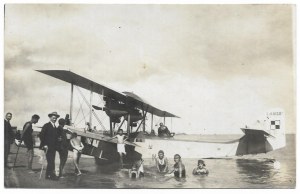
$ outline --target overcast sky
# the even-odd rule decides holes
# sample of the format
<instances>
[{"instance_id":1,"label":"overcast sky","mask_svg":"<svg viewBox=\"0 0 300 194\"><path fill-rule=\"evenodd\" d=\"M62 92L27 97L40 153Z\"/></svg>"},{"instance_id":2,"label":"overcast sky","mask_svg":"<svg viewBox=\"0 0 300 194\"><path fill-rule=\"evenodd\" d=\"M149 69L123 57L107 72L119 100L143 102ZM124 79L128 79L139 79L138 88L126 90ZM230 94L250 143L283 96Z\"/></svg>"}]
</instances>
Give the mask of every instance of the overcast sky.
<instances>
[{"instance_id":1,"label":"overcast sky","mask_svg":"<svg viewBox=\"0 0 300 194\"><path fill-rule=\"evenodd\" d=\"M70 85L61 81L34 71L38 69L62 69L69 70L119 91L132 91L157 107L180 116L180 119L167 120L168 125L174 132L197 133L217 133L240 133L240 128L261 118L269 108L278 107L285 110L287 132L295 132L296 126L295 117L296 113L295 76L293 26L293 7L289 5L124 5L5 5L5 103L5 110L13 113L12 123L20 128L35 112L41 116L40 125L48 121L47 114L56 110L63 116L69 111L70 97ZM73 98L76 106L80 105L77 95ZM100 100L95 94L95 105ZM102 116L103 122L109 122ZM156 117L155 124L160 121Z\"/></svg>"}]
</instances>

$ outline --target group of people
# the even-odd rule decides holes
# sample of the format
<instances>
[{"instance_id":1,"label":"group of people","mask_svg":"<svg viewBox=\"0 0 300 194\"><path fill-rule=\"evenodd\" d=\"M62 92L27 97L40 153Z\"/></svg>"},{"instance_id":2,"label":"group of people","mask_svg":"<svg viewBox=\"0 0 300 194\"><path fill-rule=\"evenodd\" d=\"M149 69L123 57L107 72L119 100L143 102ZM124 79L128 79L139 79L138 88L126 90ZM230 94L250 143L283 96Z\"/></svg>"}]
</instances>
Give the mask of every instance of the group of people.
<instances>
[{"instance_id":1,"label":"group of people","mask_svg":"<svg viewBox=\"0 0 300 194\"><path fill-rule=\"evenodd\" d=\"M168 159L164 156L164 153L161 149L158 153L158 157L154 160L156 160L156 165L158 172L162 173L166 173L166 176L172 176L179 178L184 178L186 175L185 165L182 162L181 157L179 154L175 154L174 156L174 160L175 164L174 163L173 168L170 172L168 169L169 165L168 163ZM198 160L198 164L196 168L193 169L193 174L196 175L200 175L207 174L209 173L207 169L206 168L205 162L202 160Z\"/></svg>"},{"instance_id":2,"label":"group of people","mask_svg":"<svg viewBox=\"0 0 300 194\"><path fill-rule=\"evenodd\" d=\"M40 149L44 150L47 162L46 174L45 179L56 180L63 176L63 170L67 160L69 147L73 150L73 160L75 167L75 173L81 176L81 172L79 168L79 160L84 146L79 138L78 140L76 133L71 133L71 139L68 141L67 134L71 132L63 128L65 125L70 123L68 114L65 119L62 118L58 120L58 126L56 126L56 121L60 116L57 112L53 112L48 115L50 121L43 126L39 136L40 140ZM163 173L167 176L172 176L180 178L184 178L186 176L185 165L182 163L180 154L174 154L174 162L173 169L169 171L168 159L164 156L164 152L160 150L156 159L156 165L158 172ZM34 146L35 144L33 134L32 136L33 130L32 125L38 123L40 116L36 114L34 114L29 121L24 124L23 130L19 144L23 141L27 148L28 158L28 169L31 174L32 171L32 165L34 153ZM14 142L14 133L10 124L12 117L12 113L7 113L4 121L5 131L5 167L7 167L7 160L10 149L10 145ZM128 138L123 134L123 130L119 129L116 135L112 139L117 138L117 150L120 155L120 162L122 168L123 166L123 157L126 153L125 148L125 142ZM143 159L135 161L129 173L130 177L135 178L144 176ZM198 160L198 165L193 171L193 175L208 174L204 160ZM55 175L55 157L57 151L60 159L59 170L59 175ZM159 131L159 135L170 133L167 128L161 122Z\"/></svg>"},{"instance_id":3,"label":"group of people","mask_svg":"<svg viewBox=\"0 0 300 194\"><path fill-rule=\"evenodd\" d=\"M45 179L56 180L63 177L63 170L68 157L69 144L71 146L71 150L73 150L73 160L75 167L75 172L78 176L82 174L79 168L79 162L82 151L84 147L80 139L78 139L76 133L71 133L71 138L69 141L67 138L67 134L70 133L68 130L64 129L66 122L68 123L68 119L64 119L62 118L58 120L58 127L56 127L56 121L61 116L56 113L58 112L53 112L48 115L50 121L43 126L39 136L41 142L40 145L40 149L44 150L46 155L47 163L46 174ZM59 154L60 160L59 170L59 174L60 175L56 176L55 171L55 160L56 150Z\"/></svg>"},{"instance_id":4,"label":"group of people","mask_svg":"<svg viewBox=\"0 0 300 194\"><path fill-rule=\"evenodd\" d=\"M40 140L40 144L39 149L44 150L47 162L46 174L45 179L56 180L63 177L63 170L67 160L68 156L68 151L71 144L71 150L73 150L73 159L75 167L75 172L77 175L81 175L81 172L78 166L80 157L84 146L78 138L76 133L71 133L63 127L67 124L70 124L69 115L66 115L65 119L62 118L58 120L58 127L56 121L61 116L56 113L58 112L53 112L48 115L50 121L43 126L41 131L39 135ZM38 123L40 116L35 113L31 118L31 120L25 123L23 127L23 131L20 139L18 143L18 147L23 141L27 149L28 157L28 167L29 173L35 173L32 169L32 164L34 155L34 151L35 139L33 135L33 130L32 125ZM5 167L9 168L7 161L10 150L10 146L14 141L15 135L10 124L10 121L12 117L12 113L7 113L4 121L5 133ZM59 170L59 175L57 176L55 172L55 157L57 151L60 159ZM71 139L68 141L67 134L71 134Z\"/></svg>"},{"instance_id":5,"label":"group of people","mask_svg":"<svg viewBox=\"0 0 300 194\"><path fill-rule=\"evenodd\" d=\"M164 155L163 149L158 152L158 157L155 158L156 166L158 172L163 174L168 177L173 176L177 178L185 178L186 176L186 171L185 166L183 163L179 154L175 154L174 157L174 162L175 162L172 169L170 171L169 169L169 165L168 160ZM133 165L129 172L129 177L132 178L144 177L143 159L138 159ZM207 169L204 161L200 159L199 161L198 159L198 165L193 170L193 175L206 175L209 173L208 169Z\"/></svg>"}]
</instances>

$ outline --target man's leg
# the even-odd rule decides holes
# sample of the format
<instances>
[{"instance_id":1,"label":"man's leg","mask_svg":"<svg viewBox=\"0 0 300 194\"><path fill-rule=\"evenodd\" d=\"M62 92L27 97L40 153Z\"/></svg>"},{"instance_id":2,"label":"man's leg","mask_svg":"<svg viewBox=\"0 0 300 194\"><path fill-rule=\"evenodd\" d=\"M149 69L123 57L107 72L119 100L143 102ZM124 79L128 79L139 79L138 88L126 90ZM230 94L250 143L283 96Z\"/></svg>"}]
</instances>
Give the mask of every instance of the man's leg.
<instances>
[{"instance_id":1,"label":"man's leg","mask_svg":"<svg viewBox=\"0 0 300 194\"><path fill-rule=\"evenodd\" d=\"M74 149L73 152L73 160L75 167L75 173L81 174L80 169L79 169L77 161L79 161L78 157L79 159L79 154L77 150Z\"/></svg>"},{"instance_id":2,"label":"man's leg","mask_svg":"<svg viewBox=\"0 0 300 194\"><path fill-rule=\"evenodd\" d=\"M61 178L63 171L63 169L67 160L68 154L68 150L67 149L59 151L60 159L59 175Z\"/></svg>"},{"instance_id":3,"label":"man's leg","mask_svg":"<svg viewBox=\"0 0 300 194\"><path fill-rule=\"evenodd\" d=\"M4 153L5 151L4 156L4 161L5 167L8 167L8 157L10 150L10 143L6 141L5 140L5 144Z\"/></svg>"},{"instance_id":4,"label":"man's leg","mask_svg":"<svg viewBox=\"0 0 300 194\"><path fill-rule=\"evenodd\" d=\"M55 167L55 153L56 153L55 149L48 149L46 157L47 159L47 164L46 177L49 176L53 176L56 174L54 173Z\"/></svg>"},{"instance_id":5,"label":"man's leg","mask_svg":"<svg viewBox=\"0 0 300 194\"><path fill-rule=\"evenodd\" d=\"M46 172L46 176L45 174L46 178L50 178L51 172L50 168L51 170L51 164L50 163L51 159L50 156L51 158L50 150L48 150L46 154L47 165Z\"/></svg>"},{"instance_id":6,"label":"man's leg","mask_svg":"<svg viewBox=\"0 0 300 194\"><path fill-rule=\"evenodd\" d=\"M123 157L122 152L119 152L120 158L120 165L122 169L123 167Z\"/></svg>"},{"instance_id":7,"label":"man's leg","mask_svg":"<svg viewBox=\"0 0 300 194\"><path fill-rule=\"evenodd\" d=\"M35 149L32 148L28 149L28 170L32 170L32 166L34 154L34 150Z\"/></svg>"}]
</instances>

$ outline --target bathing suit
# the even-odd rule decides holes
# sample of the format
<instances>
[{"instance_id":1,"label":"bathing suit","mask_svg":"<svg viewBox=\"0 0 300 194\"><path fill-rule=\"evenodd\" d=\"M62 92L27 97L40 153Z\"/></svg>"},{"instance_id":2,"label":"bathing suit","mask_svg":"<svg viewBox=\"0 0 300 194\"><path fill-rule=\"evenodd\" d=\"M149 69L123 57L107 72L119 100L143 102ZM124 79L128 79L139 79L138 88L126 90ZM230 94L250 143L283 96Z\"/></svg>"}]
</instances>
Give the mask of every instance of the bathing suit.
<instances>
[{"instance_id":1,"label":"bathing suit","mask_svg":"<svg viewBox=\"0 0 300 194\"><path fill-rule=\"evenodd\" d=\"M161 159L157 158L158 167L160 172L161 172L165 169L167 162L166 163L166 158Z\"/></svg>"},{"instance_id":2,"label":"bathing suit","mask_svg":"<svg viewBox=\"0 0 300 194\"><path fill-rule=\"evenodd\" d=\"M177 162L175 165L174 163L174 176L178 178L179 178L180 172L179 174L180 167L179 169L179 165ZM186 176L185 167L183 164L180 164L181 166L181 177L184 178Z\"/></svg>"}]
</instances>

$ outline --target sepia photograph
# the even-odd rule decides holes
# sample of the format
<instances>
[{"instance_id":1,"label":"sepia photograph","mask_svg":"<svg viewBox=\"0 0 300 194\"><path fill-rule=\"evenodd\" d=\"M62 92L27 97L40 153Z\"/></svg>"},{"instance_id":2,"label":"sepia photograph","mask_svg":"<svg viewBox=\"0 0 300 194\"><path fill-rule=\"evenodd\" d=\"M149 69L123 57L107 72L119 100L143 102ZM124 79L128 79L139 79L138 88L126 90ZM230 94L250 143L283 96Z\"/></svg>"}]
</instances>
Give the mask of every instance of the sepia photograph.
<instances>
[{"instance_id":1,"label":"sepia photograph","mask_svg":"<svg viewBox=\"0 0 300 194\"><path fill-rule=\"evenodd\" d=\"M4 97L3 101L4 131L3 167L4 181L4 190L15 189L215 189L296 189L296 183L296 44L296 5L290 4L75 4L25 4L7 3L3 5L4 25Z\"/></svg>"}]
</instances>

